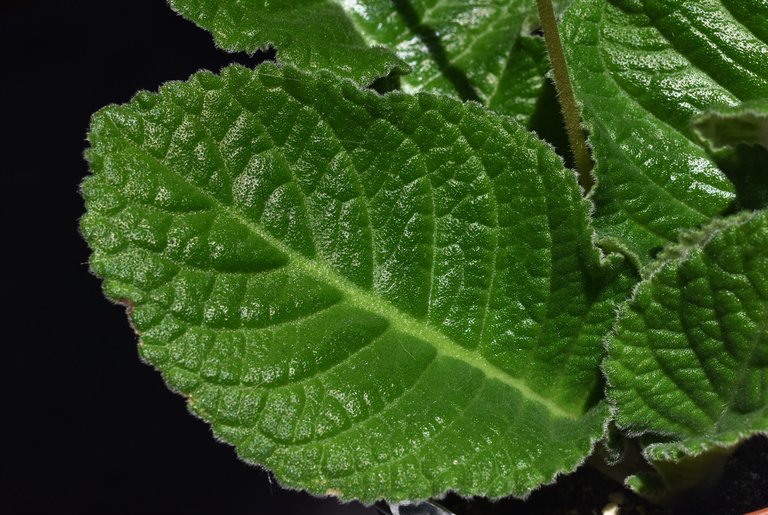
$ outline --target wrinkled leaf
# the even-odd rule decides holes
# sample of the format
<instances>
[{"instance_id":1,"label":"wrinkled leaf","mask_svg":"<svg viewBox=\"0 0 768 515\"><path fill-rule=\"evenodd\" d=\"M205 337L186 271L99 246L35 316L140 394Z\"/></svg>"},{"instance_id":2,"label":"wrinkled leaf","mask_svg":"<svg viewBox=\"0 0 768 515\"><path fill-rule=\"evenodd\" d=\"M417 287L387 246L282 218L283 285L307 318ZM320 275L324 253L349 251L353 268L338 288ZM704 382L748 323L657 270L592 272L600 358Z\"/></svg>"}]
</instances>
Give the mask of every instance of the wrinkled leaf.
<instances>
[{"instance_id":1,"label":"wrinkled leaf","mask_svg":"<svg viewBox=\"0 0 768 515\"><path fill-rule=\"evenodd\" d=\"M446 94L466 100L477 100L526 124L532 114L544 81L548 63L541 38L526 35L536 23L535 0L474 0L463 2L445 2L438 0L296 0L280 2L277 8L260 0L171 0L172 8L211 32L224 49L253 51L272 43L278 50L277 58L281 62L293 64L306 70L326 69L365 85L395 69L403 73L408 67L391 60L395 55L410 67L410 73L401 77L402 87L407 93L421 91Z\"/></svg>"},{"instance_id":2,"label":"wrinkled leaf","mask_svg":"<svg viewBox=\"0 0 768 515\"><path fill-rule=\"evenodd\" d=\"M505 64L521 32L535 11L535 3L529 0L472 0L465 2L445 2L438 0L357 0L349 12L363 32L383 46L394 49L398 55L412 66L412 72L401 79L406 92L425 91L451 94L466 99L488 100L496 95ZM525 49L517 49L518 53L525 53Z\"/></svg>"},{"instance_id":3,"label":"wrinkled leaf","mask_svg":"<svg viewBox=\"0 0 768 515\"><path fill-rule=\"evenodd\" d=\"M659 440L645 448L645 455L653 461L675 462L707 453L706 459L712 459L710 451L730 446L752 434L768 432L768 212L762 211L716 221L701 232L688 236L685 241L666 250L649 278L640 283L631 301L620 310L615 335L609 339L609 355L604 367L609 385L608 398L616 405L616 422L631 435L652 434Z\"/></svg>"},{"instance_id":4,"label":"wrinkled leaf","mask_svg":"<svg viewBox=\"0 0 768 515\"><path fill-rule=\"evenodd\" d=\"M761 145L768 149L768 99L759 99L732 106L718 106L696 116L693 120L693 129L699 138L708 145L711 151L716 152L741 144L750 145Z\"/></svg>"},{"instance_id":5,"label":"wrinkled leaf","mask_svg":"<svg viewBox=\"0 0 768 515\"><path fill-rule=\"evenodd\" d=\"M617 302L625 297L635 278L616 256L602 261L591 241L587 206L572 175L548 146L507 118L443 97L394 93L383 97L327 74L314 78L294 69L263 65L254 70L230 66L220 76L199 72L188 83L169 83L157 94L141 93L130 104L105 108L93 117L87 156L93 173L82 186L88 209L81 227L93 250L91 265L110 297L130 305L132 322L140 335L142 356L161 370L171 387L187 396L191 410L211 423L216 436L235 445L242 459L267 466L286 485L345 498L417 500L451 490L485 496L521 495L580 464L604 430L606 415L598 366Z\"/></svg>"},{"instance_id":6,"label":"wrinkled leaf","mask_svg":"<svg viewBox=\"0 0 768 515\"><path fill-rule=\"evenodd\" d=\"M271 2L260 0L169 0L172 8L198 25L212 33L217 44L225 50L253 53L260 49L265 50L271 46L278 48L280 61L308 69L325 69L366 84L393 71L407 72L409 67L391 51L371 44L362 35L352 20L337 3L329 0L300 0Z\"/></svg>"},{"instance_id":7,"label":"wrinkled leaf","mask_svg":"<svg viewBox=\"0 0 768 515\"><path fill-rule=\"evenodd\" d=\"M690 128L691 117L715 105L731 105L768 95L768 4L760 0L706 0L691 2L679 0L577 0L571 5L563 25L563 36L577 97L583 104L583 116L590 130L599 184L593 196L596 204L595 227L604 238L612 238L638 257L639 262L647 264L655 250L676 239L681 228L696 228L727 209L734 200L734 188L700 144Z\"/></svg>"}]
</instances>

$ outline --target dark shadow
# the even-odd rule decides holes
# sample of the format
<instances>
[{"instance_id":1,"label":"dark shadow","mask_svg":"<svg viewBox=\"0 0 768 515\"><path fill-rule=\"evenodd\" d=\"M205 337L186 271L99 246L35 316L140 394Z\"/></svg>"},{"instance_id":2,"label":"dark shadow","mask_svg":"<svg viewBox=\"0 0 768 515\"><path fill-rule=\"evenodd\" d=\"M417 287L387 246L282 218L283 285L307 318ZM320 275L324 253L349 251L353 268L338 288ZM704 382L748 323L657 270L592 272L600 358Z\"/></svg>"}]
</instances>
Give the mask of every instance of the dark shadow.
<instances>
[{"instance_id":1,"label":"dark shadow","mask_svg":"<svg viewBox=\"0 0 768 515\"><path fill-rule=\"evenodd\" d=\"M277 51L274 47L270 46L265 50L258 49L252 54L244 52L227 52L226 54L229 58L230 63L236 63L249 68L254 68L265 62L277 62Z\"/></svg>"},{"instance_id":2,"label":"dark shadow","mask_svg":"<svg viewBox=\"0 0 768 515\"><path fill-rule=\"evenodd\" d=\"M553 146L558 154L563 158L567 167L574 168L574 163L565 128L565 123L560 108L555 86L551 80L546 80L540 94L528 128Z\"/></svg>"},{"instance_id":3,"label":"dark shadow","mask_svg":"<svg viewBox=\"0 0 768 515\"><path fill-rule=\"evenodd\" d=\"M430 55L437 65L442 74L451 82L463 101L469 100L480 101L480 97L463 71L451 63L439 37L434 29L426 25L422 24L418 14L408 0L392 0L393 5L404 21L409 30L417 35L429 50Z\"/></svg>"},{"instance_id":4,"label":"dark shadow","mask_svg":"<svg viewBox=\"0 0 768 515\"><path fill-rule=\"evenodd\" d=\"M727 213L731 214L746 209L751 210L764 208L768 206L768 149L757 145L738 145L736 149L727 155L714 158L718 165L735 186L736 192L736 199Z\"/></svg>"},{"instance_id":5,"label":"dark shadow","mask_svg":"<svg viewBox=\"0 0 768 515\"><path fill-rule=\"evenodd\" d=\"M663 250L665 248L662 246L656 246L652 248L651 248L649 252L650 255L652 259L656 259Z\"/></svg>"},{"instance_id":6,"label":"dark shadow","mask_svg":"<svg viewBox=\"0 0 768 515\"><path fill-rule=\"evenodd\" d=\"M401 79L400 81L401 74L396 70L394 70L387 75L376 79L368 88L371 89L383 95L392 91L399 90L401 85Z\"/></svg>"}]
</instances>

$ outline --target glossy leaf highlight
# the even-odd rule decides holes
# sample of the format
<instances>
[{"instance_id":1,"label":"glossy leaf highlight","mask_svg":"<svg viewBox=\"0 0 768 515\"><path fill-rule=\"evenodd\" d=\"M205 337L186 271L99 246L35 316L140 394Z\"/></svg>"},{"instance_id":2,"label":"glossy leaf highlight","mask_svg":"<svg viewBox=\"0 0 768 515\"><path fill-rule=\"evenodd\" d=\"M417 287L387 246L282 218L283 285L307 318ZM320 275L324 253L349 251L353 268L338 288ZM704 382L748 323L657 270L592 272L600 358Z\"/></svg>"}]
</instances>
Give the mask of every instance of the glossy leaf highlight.
<instances>
[{"instance_id":1,"label":"glossy leaf highlight","mask_svg":"<svg viewBox=\"0 0 768 515\"><path fill-rule=\"evenodd\" d=\"M678 0L577 0L571 5L564 23L564 40L578 99L583 103L584 118L590 130L599 184L593 196L596 204L595 226L604 238L612 239L635 255L640 263L648 263L657 249L676 240L681 229L698 227L726 211L734 200L734 187L696 139L690 126L691 118L712 106L729 105L768 96L768 5L758 0L708 0L693 2Z\"/></svg>"}]
</instances>

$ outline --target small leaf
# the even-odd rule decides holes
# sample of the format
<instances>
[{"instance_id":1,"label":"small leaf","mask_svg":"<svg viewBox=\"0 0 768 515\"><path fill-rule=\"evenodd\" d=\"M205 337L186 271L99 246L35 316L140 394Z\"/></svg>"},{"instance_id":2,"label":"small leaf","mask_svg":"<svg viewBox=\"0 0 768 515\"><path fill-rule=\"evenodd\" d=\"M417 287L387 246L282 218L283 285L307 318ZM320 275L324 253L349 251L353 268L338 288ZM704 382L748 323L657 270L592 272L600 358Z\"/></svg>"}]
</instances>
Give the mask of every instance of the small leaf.
<instances>
[{"instance_id":1,"label":"small leaf","mask_svg":"<svg viewBox=\"0 0 768 515\"><path fill-rule=\"evenodd\" d=\"M631 434L654 434L659 441L646 447L645 454L651 461L676 462L686 456L697 456L720 447L728 447L753 434L768 432L768 212L762 211L719 220L664 252L660 263L649 278L640 283L631 301L620 310L615 335L610 338L605 369L609 385L608 396L617 409L616 422Z\"/></svg>"},{"instance_id":2,"label":"small leaf","mask_svg":"<svg viewBox=\"0 0 768 515\"><path fill-rule=\"evenodd\" d=\"M271 468L282 483L311 492L372 501L382 497L392 501L425 499L451 489L467 495L521 495L580 464L603 433L607 416L598 366L616 305L636 280L620 257L601 258L591 241L587 207L574 178L548 146L508 118L490 114L479 106L430 95L376 94L325 73L315 78L289 67L259 66L255 71L233 66L218 75L198 73L187 83L169 83L157 94L141 93L128 105L107 107L93 117L87 156L93 173L82 185L88 208L81 227L94 252L90 261L110 297L130 303L143 357L160 369L170 386L188 397L191 410L212 424L216 436L235 445L242 459Z\"/></svg>"},{"instance_id":3,"label":"small leaf","mask_svg":"<svg viewBox=\"0 0 768 515\"><path fill-rule=\"evenodd\" d=\"M691 117L713 106L733 104L768 96L768 6L763 0L706 0L691 2L672 0L577 0L571 5L563 25L564 41L573 76L575 93L583 106L583 116L589 128L597 165L595 173L599 182L593 197L596 205L595 226L602 237L615 239L645 264L652 258L653 250L676 240L681 229L698 227L727 209L734 200L734 188L705 151L690 128Z\"/></svg>"},{"instance_id":4,"label":"small leaf","mask_svg":"<svg viewBox=\"0 0 768 515\"><path fill-rule=\"evenodd\" d=\"M363 84L367 84L394 71L401 73L408 72L408 66L392 52L367 42L354 23L337 3L329 0L303 0L268 2L261 0L169 0L172 8L201 27L211 32L218 45L229 51L244 51L250 53L273 46L279 50L279 60L307 69L326 69L345 77L351 78Z\"/></svg>"},{"instance_id":5,"label":"small leaf","mask_svg":"<svg viewBox=\"0 0 768 515\"><path fill-rule=\"evenodd\" d=\"M693 129L699 138L708 145L712 152L719 152L728 147L734 147L739 144L758 145L768 148L768 99L760 99L733 106L721 106L710 109L693 118Z\"/></svg>"}]
</instances>

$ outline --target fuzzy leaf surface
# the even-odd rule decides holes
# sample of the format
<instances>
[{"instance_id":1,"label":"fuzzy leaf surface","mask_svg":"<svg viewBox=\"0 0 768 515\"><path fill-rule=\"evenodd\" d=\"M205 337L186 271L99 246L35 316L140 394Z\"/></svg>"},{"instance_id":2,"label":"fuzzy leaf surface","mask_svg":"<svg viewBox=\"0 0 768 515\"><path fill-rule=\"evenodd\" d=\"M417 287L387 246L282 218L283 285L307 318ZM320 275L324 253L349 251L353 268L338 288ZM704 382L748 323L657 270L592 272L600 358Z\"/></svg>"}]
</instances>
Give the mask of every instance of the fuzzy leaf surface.
<instances>
[{"instance_id":1,"label":"fuzzy leaf surface","mask_svg":"<svg viewBox=\"0 0 768 515\"><path fill-rule=\"evenodd\" d=\"M421 91L446 94L466 100L477 100L526 124L534 110L549 65L541 38L522 35L536 24L536 8L534 0L471 0L463 2L445 2L441 0L294 0L280 2L278 7L262 0L170 0L174 9L200 26L212 32L219 45L228 50L252 51L272 44L278 49L277 60L308 70L326 69L365 85L395 69L400 72L411 71L400 78L404 90L410 92Z\"/></svg>"},{"instance_id":2,"label":"fuzzy leaf surface","mask_svg":"<svg viewBox=\"0 0 768 515\"><path fill-rule=\"evenodd\" d=\"M161 370L169 385L189 398L189 406L247 461L266 465L285 485L364 501L422 499L450 490L485 496L521 495L580 464L603 432L606 416L598 367L615 308L636 280L617 256L602 260L592 243L587 208L575 180L550 147L506 117L444 97L395 93L383 97L326 73L314 78L294 69L263 65L254 71L237 66L163 86L158 94L142 93L127 105L107 107L93 117L87 156L93 173L82 186L88 209L81 227L93 250L91 265L110 297L132 305L131 319L141 338L141 355Z\"/></svg>"},{"instance_id":3,"label":"fuzzy leaf surface","mask_svg":"<svg viewBox=\"0 0 768 515\"><path fill-rule=\"evenodd\" d=\"M595 226L602 236L616 240L646 264L651 258L654 250L676 240L680 229L699 227L728 208L734 200L734 188L693 134L690 118L711 107L736 103L768 96L768 6L763 0L705 0L694 2L679 0L576 0L571 6L563 23L564 42L578 100L583 104L583 116L590 130L599 184L594 193L596 208Z\"/></svg>"},{"instance_id":4,"label":"fuzzy leaf surface","mask_svg":"<svg viewBox=\"0 0 768 515\"><path fill-rule=\"evenodd\" d=\"M608 397L617 407L617 423L632 434L660 434L661 442L648 446L645 452L652 460L674 461L685 455L694 456L716 447L727 447L754 433L768 432L768 211L758 211L716 221L701 232L666 250L651 277L640 284L631 301L621 309L615 334L609 341L609 355L605 365L609 385Z\"/></svg>"}]
</instances>

